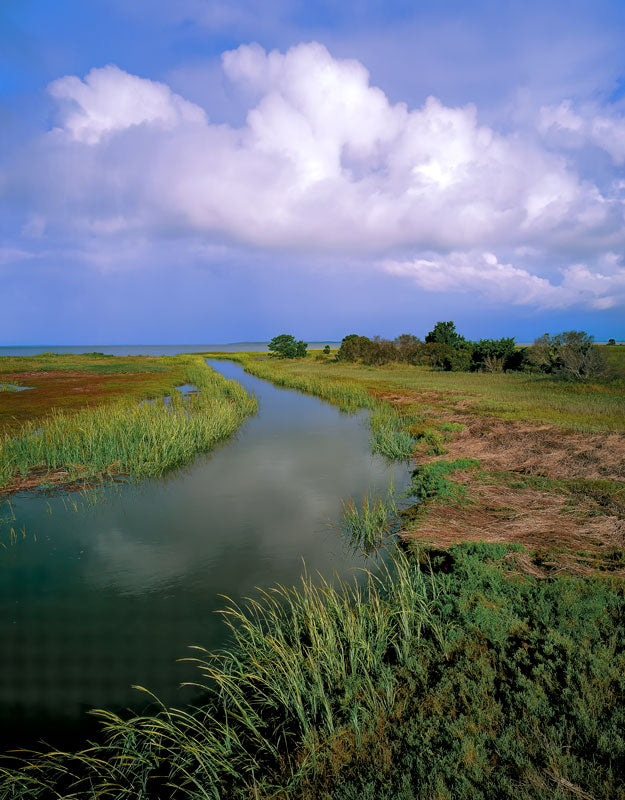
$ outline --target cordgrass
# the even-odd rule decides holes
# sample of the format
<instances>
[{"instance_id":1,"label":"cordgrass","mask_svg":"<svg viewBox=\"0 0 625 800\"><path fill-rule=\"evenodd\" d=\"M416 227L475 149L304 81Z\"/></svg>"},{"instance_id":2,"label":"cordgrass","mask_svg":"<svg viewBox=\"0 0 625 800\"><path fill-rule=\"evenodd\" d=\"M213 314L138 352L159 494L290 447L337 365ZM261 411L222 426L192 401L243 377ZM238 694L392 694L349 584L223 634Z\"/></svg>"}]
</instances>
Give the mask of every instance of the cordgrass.
<instances>
[{"instance_id":1,"label":"cordgrass","mask_svg":"<svg viewBox=\"0 0 625 800\"><path fill-rule=\"evenodd\" d=\"M520 578L508 568L517 550L501 546L463 545L442 553L420 549L404 556L398 551L377 569L364 572L360 583L314 583L306 576L298 588L277 587L242 605L230 604L223 615L232 632L232 647L228 653L212 654L196 648L199 683L208 694L200 707L179 709L162 706L155 713L128 718L105 711L95 712L105 728L101 738L77 753L23 753L21 767L13 760L0 769L0 795L15 800L33 798L206 800L297 797L306 800L398 800L474 798L478 800L603 799L625 798L625 626L624 582L606 578Z\"/></svg>"},{"instance_id":2,"label":"cordgrass","mask_svg":"<svg viewBox=\"0 0 625 800\"><path fill-rule=\"evenodd\" d=\"M360 551L365 554L370 554L382 546L390 535L398 526L398 509L394 494L394 489L391 484L385 497L371 498L367 493L363 498L359 507L352 498L347 502L343 502L343 510L341 524L341 528L351 548L356 552Z\"/></svg>"},{"instance_id":3,"label":"cordgrass","mask_svg":"<svg viewBox=\"0 0 625 800\"><path fill-rule=\"evenodd\" d=\"M103 476L125 475L133 479L159 475L192 459L197 453L208 451L219 441L232 434L247 416L256 411L256 400L248 395L240 384L226 379L207 366L200 356L176 356L175 362L179 375L199 388L197 394L185 397L172 390L170 402L138 403L134 397L125 397L121 400L68 414L55 411L42 423L32 422L21 426L17 432L5 434L0 438L0 488L21 487L35 476L36 484L84 482Z\"/></svg>"}]
</instances>

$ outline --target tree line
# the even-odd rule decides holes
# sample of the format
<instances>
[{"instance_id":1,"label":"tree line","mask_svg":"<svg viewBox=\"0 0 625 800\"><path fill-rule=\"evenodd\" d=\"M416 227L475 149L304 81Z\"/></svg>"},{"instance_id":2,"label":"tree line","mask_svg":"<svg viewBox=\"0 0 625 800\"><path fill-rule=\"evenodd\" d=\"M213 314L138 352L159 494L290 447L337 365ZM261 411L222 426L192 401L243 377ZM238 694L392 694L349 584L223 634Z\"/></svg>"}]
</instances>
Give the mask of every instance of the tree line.
<instances>
[{"instance_id":1,"label":"tree line","mask_svg":"<svg viewBox=\"0 0 625 800\"><path fill-rule=\"evenodd\" d=\"M337 361L358 362L370 365L381 365L393 362L427 366L446 371L475 371L490 372L515 371L541 372L573 380L581 380L600 376L605 372L606 364L603 355L591 336L583 331L568 331L552 336L545 334L528 347L517 347L514 337L471 341L459 334L453 321L441 321L436 324L423 341L413 334L403 333L394 340L350 334L343 339L337 354Z\"/></svg>"},{"instance_id":2,"label":"tree line","mask_svg":"<svg viewBox=\"0 0 625 800\"><path fill-rule=\"evenodd\" d=\"M571 380L582 380L600 377L606 374L606 360L592 336L583 331L567 331L552 336L547 333L535 340L532 346L518 347L513 336L493 339L468 340L458 332L453 321L438 321L423 341L413 334L405 333L392 340L377 337L371 338L356 334L344 336L336 356L337 361L362 363L368 365L382 365L394 362L424 366L445 371L484 372L522 371L544 373ZM270 357L287 358L304 358L307 352L307 344L288 334L282 334L273 338L269 344ZM327 344L323 351L327 356L331 350Z\"/></svg>"}]
</instances>

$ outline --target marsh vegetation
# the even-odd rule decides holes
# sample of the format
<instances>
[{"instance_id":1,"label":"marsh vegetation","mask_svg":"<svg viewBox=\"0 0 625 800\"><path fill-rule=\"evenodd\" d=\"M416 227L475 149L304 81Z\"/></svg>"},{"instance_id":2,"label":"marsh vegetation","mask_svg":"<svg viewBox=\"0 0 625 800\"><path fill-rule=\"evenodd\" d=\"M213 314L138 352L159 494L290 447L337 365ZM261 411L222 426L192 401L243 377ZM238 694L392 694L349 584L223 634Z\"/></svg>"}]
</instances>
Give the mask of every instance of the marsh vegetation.
<instances>
[{"instance_id":1,"label":"marsh vegetation","mask_svg":"<svg viewBox=\"0 0 625 800\"><path fill-rule=\"evenodd\" d=\"M55 408L0 435L0 491L44 485L82 483L106 476L124 476L134 479L157 475L189 461L199 453L208 451L219 441L232 434L247 416L256 410L256 401L236 382L227 380L207 366L200 356L178 356L159 360L137 375L153 377L153 369L161 378L155 402L137 402L137 390L113 400L96 395L98 402L90 407L79 407L71 410ZM76 372L76 367L81 365L88 380L92 372L119 375L124 369L137 370L144 366L138 359L128 363L82 363L75 356L73 363L60 365L50 358L57 372ZM174 389L185 381L197 387L197 391L187 395ZM146 385L140 385L140 394L155 395L150 379ZM33 372L33 382L37 381L37 373ZM46 372L47 363L40 371Z\"/></svg>"}]
</instances>

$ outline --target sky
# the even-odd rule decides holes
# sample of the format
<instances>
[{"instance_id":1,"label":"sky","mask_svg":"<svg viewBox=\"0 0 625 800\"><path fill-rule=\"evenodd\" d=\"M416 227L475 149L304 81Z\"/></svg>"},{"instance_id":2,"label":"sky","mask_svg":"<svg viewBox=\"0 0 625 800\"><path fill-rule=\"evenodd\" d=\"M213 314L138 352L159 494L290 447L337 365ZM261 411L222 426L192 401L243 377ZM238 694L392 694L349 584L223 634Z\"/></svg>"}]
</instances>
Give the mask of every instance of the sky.
<instances>
[{"instance_id":1,"label":"sky","mask_svg":"<svg viewBox=\"0 0 625 800\"><path fill-rule=\"evenodd\" d=\"M452 319L467 338L511 336L524 343L546 332L586 330L598 340L625 339L625 5L622 0L516 2L313 0L132 0L2 0L0 14L0 345L260 342L285 331L310 341L337 340L350 333L392 338L406 331L424 337L437 320Z\"/></svg>"}]
</instances>

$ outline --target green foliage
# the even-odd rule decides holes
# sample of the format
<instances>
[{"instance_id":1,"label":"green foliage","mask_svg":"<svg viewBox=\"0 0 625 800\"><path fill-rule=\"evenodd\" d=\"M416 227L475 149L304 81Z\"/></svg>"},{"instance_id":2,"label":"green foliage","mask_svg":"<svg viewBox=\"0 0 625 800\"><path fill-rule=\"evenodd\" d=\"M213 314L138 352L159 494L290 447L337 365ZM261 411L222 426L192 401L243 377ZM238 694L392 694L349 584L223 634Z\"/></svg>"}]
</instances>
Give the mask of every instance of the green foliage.
<instances>
[{"instance_id":1,"label":"green foliage","mask_svg":"<svg viewBox=\"0 0 625 800\"><path fill-rule=\"evenodd\" d=\"M522 358L518 354L513 337L497 339L482 339L473 344L471 356L471 369L489 372L497 372L512 368L519 368Z\"/></svg>"},{"instance_id":2,"label":"green foliage","mask_svg":"<svg viewBox=\"0 0 625 800\"><path fill-rule=\"evenodd\" d=\"M529 359L531 364L536 368L542 371L568 380L581 381L599 377L606 373L606 360L602 352L594 343L593 337L584 331L568 331L556 335L552 337L547 333L535 340L534 346L530 350Z\"/></svg>"},{"instance_id":3,"label":"green foliage","mask_svg":"<svg viewBox=\"0 0 625 800\"><path fill-rule=\"evenodd\" d=\"M408 494L419 497L421 501L430 500L435 500L439 502L457 502L463 499L466 493L462 486L448 479L448 475L454 471L475 468L480 466L480 462L476 459L466 458L460 458L453 461L441 460L430 462L419 467L413 472L412 483Z\"/></svg>"},{"instance_id":4,"label":"green foliage","mask_svg":"<svg viewBox=\"0 0 625 800\"><path fill-rule=\"evenodd\" d=\"M353 550L368 554L380 548L396 526L398 521L398 511L394 496L394 491L392 485L386 496L372 499L366 494L359 508L352 499L343 504L342 530Z\"/></svg>"},{"instance_id":5,"label":"green foliage","mask_svg":"<svg viewBox=\"0 0 625 800\"><path fill-rule=\"evenodd\" d=\"M367 337L354 334L350 334L343 339L337 355L338 361L350 362L359 361L371 365L380 365L398 360L398 351L392 342L376 337L372 340Z\"/></svg>"},{"instance_id":6,"label":"green foliage","mask_svg":"<svg viewBox=\"0 0 625 800\"><path fill-rule=\"evenodd\" d=\"M419 363L422 350L422 343L420 339L412 334L403 333L393 341L398 352L398 360L402 362L414 364Z\"/></svg>"},{"instance_id":7,"label":"green foliage","mask_svg":"<svg viewBox=\"0 0 625 800\"><path fill-rule=\"evenodd\" d=\"M272 357L285 358L304 358L306 355L307 344L300 340L296 341L292 335L288 334L281 334L273 338L269 343L268 348Z\"/></svg>"},{"instance_id":8,"label":"green foliage","mask_svg":"<svg viewBox=\"0 0 625 800\"><path fill-rule=\"evenodd\" d=\"M449 321L445 322L439 321L435 325L432 331L428 333L425 339L425 343L433 343L446 345L452 348L459 348L466 345L466 339L457 333L454 321Z\"/></svg>"},{"instance_id":9,"label":"green foliage","mask_svg":"<svg viewBox=\"0 0 625 800\"><path fill-rule=\"evenodd\" d=\"M201 707L182 710L163 707L153 714L127 719L109 712L98 711L107 735L78 754L30 754L21 770L7 766L0 778L0 795L15 800L62 796L81 800L166 797L172 800L206 800L281 797L385 800L428 798L475 798L479 800L526 800L625 797L625 625L625 591L621 581L597 578L522 579L510 570L517 552L503 545L454 546L444 554L421 549L407 556L398 553L376 572L365 572L361 584L315 584L306 577L298 589L276 588L241 606L231 604L223 614L234 638L231 652L215 656L198 649L196 662L209 696Z\"/></svg>"},{"instance_id":10,"label":"green foliage","mask_svg":"<svg viewBox=\"0 0 625 800\"><path fill-rule=\"evenodd\" d=\"M326 344L322 351L324 355L329 355L331 351L330 345L328 344Z\"/></svg>"},{"instance_id":11,"label":"green foliage","mask_svg":"<svg viewBox=\"0 0 625 800\"><path fill-rule=\"evenodd\" d=\"M607 343L608 346L614 346L616 345L616 341L614 338L610 338Z\"/></svg>"}]
</instances>

